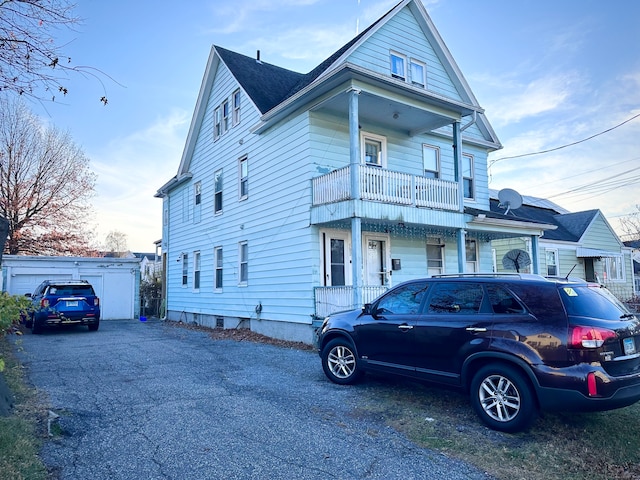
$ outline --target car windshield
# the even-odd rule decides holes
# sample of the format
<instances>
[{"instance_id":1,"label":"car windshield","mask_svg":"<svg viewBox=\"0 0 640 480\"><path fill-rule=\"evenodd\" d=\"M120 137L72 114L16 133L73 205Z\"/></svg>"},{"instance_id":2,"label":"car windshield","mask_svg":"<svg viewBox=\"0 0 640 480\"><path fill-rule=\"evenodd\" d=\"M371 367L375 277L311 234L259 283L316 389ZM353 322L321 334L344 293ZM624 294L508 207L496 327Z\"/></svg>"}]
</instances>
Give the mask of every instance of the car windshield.
<instances>
[{"instance_id":1,"label":"car windshield","mask_svg":"<svg viewBox=\"0 0 640 480\"><path fill-rule=\"evenodd\" d=\"M565 286L560 289L562 299L569 315L590 317L608 319L616 319L620 318L624 315L629 314L629 310L614 296L605 288L600 287L580 286Z\"/></svg>"}]
</instances>

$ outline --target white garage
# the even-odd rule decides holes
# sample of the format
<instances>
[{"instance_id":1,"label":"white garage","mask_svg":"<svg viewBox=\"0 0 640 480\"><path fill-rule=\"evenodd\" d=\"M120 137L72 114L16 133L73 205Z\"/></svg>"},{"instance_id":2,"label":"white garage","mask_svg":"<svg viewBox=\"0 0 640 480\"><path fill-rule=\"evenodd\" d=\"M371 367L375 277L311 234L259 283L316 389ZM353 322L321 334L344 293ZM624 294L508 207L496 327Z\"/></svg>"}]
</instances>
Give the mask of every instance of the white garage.
<instances>
[{"instance_id":1,"label":"white garage","mask_svg":"<svg viewBox=\"0 0 640 480\"><path fill-rule=\"evenodd\" d=\"M11 294L20 295L33 292L42 281L52 279L61 279L86 280L91 283L100 299L101 313L101 320L139 318L140 259L136 258L98 258L76 257L40 257L9 255L3 255L2 260L2 270L1 289Z\"/></svg>"}]
</instances>

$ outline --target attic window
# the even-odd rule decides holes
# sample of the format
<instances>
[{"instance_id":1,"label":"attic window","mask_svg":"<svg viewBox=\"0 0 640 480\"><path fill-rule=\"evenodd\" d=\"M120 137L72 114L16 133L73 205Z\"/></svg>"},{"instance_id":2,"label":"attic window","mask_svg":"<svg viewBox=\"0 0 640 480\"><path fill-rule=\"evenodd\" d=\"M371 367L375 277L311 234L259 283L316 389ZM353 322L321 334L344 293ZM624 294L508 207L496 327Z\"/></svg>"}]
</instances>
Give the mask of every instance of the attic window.
<instances>
[{"instance_id":1,"label":"attic window","mask_svg":"<svg viewBox=\"0 0 640 480\"><path fill-rule=\"evenodd\" d=\"M238 88L233 94L232 99L233 105L232 122L233 126L234 126L240 123L240 104L241 102L240 91Z\"/></svg>"},{"instance_id":2,"label":"attic window","mask_svg":"<svg viewBox=\"0 0 640 480\"><path fill-rule=\"evenodd\" d=\"M220 136L222 132L221 131L221 120L220 109L219 107L214 110L214 141L218 139Z\"/></svg>"},{"instance_id":3,"label":"attic window","mask_svg":"<svg viewBox=\"0 0 640 480\"><path fill-rule=\"evenodd\" d=\"M421 62L414 59L410 59L409 65L411 81L412 84L417 86L424 87L426 86L426 68L425 64Z\"/></svg>"},{"instance_id":4,"label":"attic window","mask_svg":"<svg viewBox=\"0 0 640 480\"><path fill-rule=\"evenodd\" d=\"M390 55L391 69L391 73L392 77L397 78L402 80L406 80L406 57L403 55L395 52L391 52Z\"/></svg>"}]
</instances>

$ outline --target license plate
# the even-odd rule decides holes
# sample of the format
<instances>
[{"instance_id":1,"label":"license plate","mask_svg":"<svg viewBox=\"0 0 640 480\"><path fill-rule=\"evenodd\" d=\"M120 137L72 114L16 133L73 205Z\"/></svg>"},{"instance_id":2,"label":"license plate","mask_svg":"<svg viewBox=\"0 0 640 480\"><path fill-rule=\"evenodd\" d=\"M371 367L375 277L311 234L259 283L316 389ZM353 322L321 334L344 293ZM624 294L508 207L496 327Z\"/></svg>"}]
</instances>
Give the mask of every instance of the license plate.
<instances>
[{"instance_id":1,"label":"license plate","mask_svg":"<svg viewBox=\"0 0 640 480\"><path fill-rule=\"evenodd\" d=\"M625 355L631 355L636 353L635 341L633 337L629 338L627 338L623 339L623 341L624 351Z\"/></svg>"},{"instance_id":2,"label":"license plate","mask_svg":"<svg viewBox=\"0 0 640 480\"><path fill-rule=\"evenodd\" d=\"M66 301L66 306L69 307L77 307L78 305L78 301Z\"/></svg>"}]
</instances>

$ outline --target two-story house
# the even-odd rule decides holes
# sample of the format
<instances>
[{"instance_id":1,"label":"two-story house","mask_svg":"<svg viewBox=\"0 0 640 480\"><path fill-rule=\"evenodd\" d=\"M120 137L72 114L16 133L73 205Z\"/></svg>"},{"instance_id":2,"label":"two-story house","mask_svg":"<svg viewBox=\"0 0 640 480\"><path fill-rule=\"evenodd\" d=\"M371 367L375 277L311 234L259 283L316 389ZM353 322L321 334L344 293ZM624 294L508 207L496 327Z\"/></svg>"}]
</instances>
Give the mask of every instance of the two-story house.
<instances>
[{"instance_id":1,"label":"two-story house","mask_svg":"<svg viewBox=\"0 0 640 480\"><path fill-rule=\"evenodd\" d=\"M163 232L162 247L165 272L167 318L226 328L245 327L275 337L310 342L319 319L333 311L360 306L395 284L408 279L436 274L492 270L491 239L511 237L529 237L536 256L537 238L550 226L490 212L486 155L502 145L420 0L404 0L309 73L301 74L263 62L259 54L252 58L216 46L212 47L177 175L160 188L156 196L163 199Z\"/></svg>"}]
</instances>

